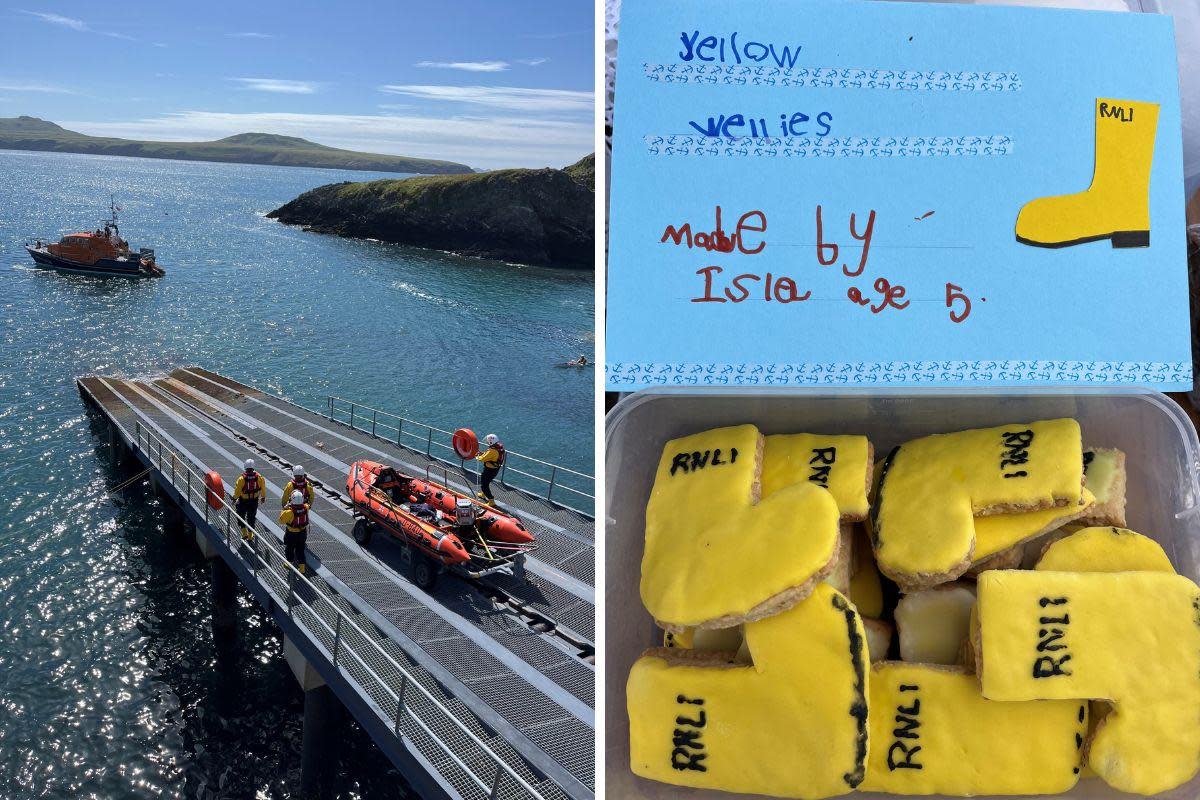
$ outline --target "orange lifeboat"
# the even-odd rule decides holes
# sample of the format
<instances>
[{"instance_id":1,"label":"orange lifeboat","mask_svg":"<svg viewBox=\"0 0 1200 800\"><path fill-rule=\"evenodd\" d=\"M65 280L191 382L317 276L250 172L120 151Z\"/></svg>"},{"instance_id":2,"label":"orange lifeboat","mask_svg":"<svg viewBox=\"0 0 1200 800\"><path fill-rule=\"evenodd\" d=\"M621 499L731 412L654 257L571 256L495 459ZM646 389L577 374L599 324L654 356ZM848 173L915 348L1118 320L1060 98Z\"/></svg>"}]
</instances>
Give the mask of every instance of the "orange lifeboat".
<instances>
[{"instance_id":1,"label":"orange lifeboat","mask_svg":"<svg viewBox=\"0 0 1200 800\"><path fill-rule=\"evenodd\" d=\"M534 536L517 517L482 504L470 496L433 482L412 478L411 483L411 494L413 498L422 493L428 494L429 504L446 514L454 514L459 500L464 499L469 500L478 509L477 522L482 533L490 539L516 544L533 543Z\"/></svg>"},{"instance_id":2,"label":"orange lifeboat","mask_svg":"<svg viewBox=\"0 0 1200 800\"><path fill-rule=\"evenodd\" d=\"M357 510L373 523L415 546L428 555L446 565L462 564L470 561L471 556L458 536L447 526L438 526L435 520L424 519L409 511L407 506L408 500L397 493L394 479L395 471L373 462L357 462L351 466L347 480L347 490Z\"/></svg>"}]
</instances>

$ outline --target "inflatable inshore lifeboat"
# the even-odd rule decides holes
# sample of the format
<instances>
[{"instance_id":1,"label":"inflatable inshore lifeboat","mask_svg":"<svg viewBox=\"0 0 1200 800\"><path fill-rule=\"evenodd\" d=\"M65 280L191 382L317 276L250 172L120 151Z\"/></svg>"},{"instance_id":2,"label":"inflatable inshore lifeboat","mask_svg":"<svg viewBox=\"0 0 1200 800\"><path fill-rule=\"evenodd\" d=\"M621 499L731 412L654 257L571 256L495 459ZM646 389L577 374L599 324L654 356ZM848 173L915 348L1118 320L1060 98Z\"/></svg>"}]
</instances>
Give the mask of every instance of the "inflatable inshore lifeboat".
<instances>
[{"instance_id":1,"label":"inflatable inshore lifeboat","mask_svg":"<svg viewBox=\"0 0 1200 800\"><path fill-rule=\"evenodd\" d=\"M358 462L351 466L347 481L347 489L357 510L365 517L394 535L403 539L434 559L446 565L464 564L471 560L471 555L457 534L447 525L439 525L436 520L423 519L410 511L408 501L400 502L401 498L386 485L389 481L379 481L384 486L375 486L381 470L370 470L369 466L380 467L370 462ZM384 474L385 480L391 476Z\"/></svg>"}]
</instances>

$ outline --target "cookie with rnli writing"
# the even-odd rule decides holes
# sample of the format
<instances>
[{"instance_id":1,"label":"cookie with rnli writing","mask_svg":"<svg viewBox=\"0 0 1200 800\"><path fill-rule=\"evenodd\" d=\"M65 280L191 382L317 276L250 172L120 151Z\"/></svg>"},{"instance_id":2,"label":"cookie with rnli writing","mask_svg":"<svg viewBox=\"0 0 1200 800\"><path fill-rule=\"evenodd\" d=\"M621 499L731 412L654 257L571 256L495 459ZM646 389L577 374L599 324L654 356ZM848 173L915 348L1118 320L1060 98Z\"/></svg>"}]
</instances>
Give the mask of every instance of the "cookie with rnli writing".
<instances>
[{"instance_id":1,"label":"cookie with rnli writing","mask_svg":"<svg viewBox=\"0 0 1200 800\"><path fill-rule=\"evenodd\" d=\"M873 544L878 568L907 590L926 588L955 578L966 571L975 555L975 517L1063 507L1078 507L1083 498L1082 447L1078 423L1072 419L1056 419L928 436L902 444L890 453L882 470L872 525Z\"/></svg>"},{"instance_id":2,"label":"cookie with rnli writing","mask_svg":"<svg viewBox=\"0 0 1200 800\"><path fill-rule=\"evenodd\" d=\"M1174 568L1161 546L1153 539L1128 529L1108 526L1083 528L1046 545L1034 569L1048 571L1103 572L1148 571L1175 573Z\"/></svg>"},{"instance_id":3,"label":"cookie with rnli writing","mask_svg":"<svg viewBox=\"0 0 1200 800\"><path fill-rule=\"evenodd\" d=\"M807 480L783 487L760 500L763 437L753 424L705 431L668 442L661 456L647 508L640 590L644 605L661 626L675 631L684 627L723 628L777 614L805 598L835 567L839 545L839 511L831 492Z\"/></svg>"},{"instance_id":4,"label":"cookie with rnli writing","mask_svg":"<svg viewBox=\"0 0 1200 800\"><path fill-rule=\"evenodd\" d=\"M1200 767L1200 588L1184 577L1160 572L1087 573L1039 571L988 571L978 578L977 623L972 638L983 696L1001 702L1104 699L1113 707L1097 724L1085 747L1086 764L1104 781L1120 791L1146 795L1166 792L1192 779Z\"/></svg>"},{"instance_id":5,"label":"cookie with rnli writing","mask_svg":"<svg viewBox=\"0 0 1200 800\"><path fill-rule=\"evenodd\" d=\"M630 762L633 773L645 778L682 786L794 798L823 798L849 793L863 780L867 750L866 671L868 667L864 630L857 613L843 595L823 583L806 599L787 611L745 626L745 639L753 664L733 665L698 651L656 648L645 652L633 665L627 683L627 708L630 725Z\"/></svg>"},{"instance_id":6,"label":"cookie with rnli writing","mask_svg":"<svg viewBox=\"0 0 1200 800\"><path fill-rule=\"evenodd\" d=\"M792 484L805 481L828 489L836 501L843 521L848 522L865 520L869 510L868 496L873 468L873 450L866 437L854 435L831 435L800 433L766 436L762 472L762 496L766 498L776 491Z\"/></svg>"},{"instance_id":7,"label":"cookie with rnli writing","mask_svg":"<svg viewBox=\"0 0 1200 800\"><path fill-rule=\"evenodd\" d=\"M905 795L995 795L1050 794L1069 790L1077 782L1081 757L1079 739L1087 728L1087 705L1078 701L1027 702L998 702L984 699L975 676L961 667L894 662L873 663L869 678L869 735L871 746L863 790Z\"/></svg>"}]
</instances>

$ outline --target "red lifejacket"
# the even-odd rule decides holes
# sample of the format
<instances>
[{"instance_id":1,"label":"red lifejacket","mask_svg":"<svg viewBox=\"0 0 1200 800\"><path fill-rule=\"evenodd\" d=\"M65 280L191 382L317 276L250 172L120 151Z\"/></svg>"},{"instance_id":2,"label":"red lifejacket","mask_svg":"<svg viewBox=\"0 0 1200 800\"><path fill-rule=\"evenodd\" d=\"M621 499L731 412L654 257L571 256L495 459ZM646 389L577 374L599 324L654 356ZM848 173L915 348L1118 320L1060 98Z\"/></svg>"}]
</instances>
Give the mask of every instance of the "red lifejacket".
<instances>
[{"instance_id":1,"label":"red lifejacket","mask_svg":"<svg viewBox=\"0 0 1200 800\"><path fill-rule=\"evenodd\" d=\"M302 477L298 478L293 478L292 482L294 491L299 491L307 497L308 493L308 487L309 485L306 477Z\"/></svg>"},{"instance_id":2,"label":"red lifejacket","mask_svg":"<svg viewBox=\"0 0 1200 800\"><path fill-rule=\"evenodd\" d=\"M288 527L302 530L308 527L308 509L302 505L298 507L293 505L291 509L293 513L293 519Z\"/></svg>"},{"instance_id":3,"label":"red lifejacket","mask_svg":"<svg viewBox=\"0 0 1200 800\"><path fill-rule=\"evenodd\" d=\"M503 467L506 459L506 451L504 445L498 441L492 446L497 452L498 458L495 465L496 468Z\"/></svg>"},{"instance_id":4,"label":"red lifejacket","mask_svg":"<svg viewBox=\"0 0 1200 800\"><path fill-rule=\"evenodd\" d=\"M260 490L259 485L259 475L256 471L252 470L244 473L244 484L243 491L245 499L257 499Z\"/></svg>"}]
</instances>

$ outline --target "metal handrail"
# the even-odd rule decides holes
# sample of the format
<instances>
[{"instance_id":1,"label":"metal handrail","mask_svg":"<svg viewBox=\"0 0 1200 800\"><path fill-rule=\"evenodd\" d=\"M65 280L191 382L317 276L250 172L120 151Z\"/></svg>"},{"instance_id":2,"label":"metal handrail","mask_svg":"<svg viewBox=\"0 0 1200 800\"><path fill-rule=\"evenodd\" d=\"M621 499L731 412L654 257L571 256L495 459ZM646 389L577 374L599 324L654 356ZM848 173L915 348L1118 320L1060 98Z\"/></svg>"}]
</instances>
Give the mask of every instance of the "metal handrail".
<instances>
[{"instance_id":1,"label":"metal handrail","mask_svg":"<svg viewBox=\"0 0 1200 800\"><path fill-rule=\"evenodd\" d=\"M456 453L452 445L453 432L396 414L333 395L328 395L327 419L342 422L338 415L345 415L349 419L345 423L352 429L367 432L366 428L358 426L359 420L365 426L368 416L370 424L369 434L377 438L385 438L400 446L416 450L424 449L426 456L441 461L451 461L433 452L434 446L446 451L458 460L461 467L475 475L479 473ZM511 472L545 486L543 497L552 501L554 491L567 492L582 498L585 508L576 509L591 514L594 501L594 476L560 465L507 449L507 458L499 476L500 481L506 485L507 472ZM548 478L509 465L509 458L529 462L551 469ZM562 482L562 475L570 476L582 482L591 484L592 492ZM394 431L394 436L383 437L379 429ZM434 440L434 433L440 434L446 441ZM395 420L395 424L382 421L380 417ZM420 428L421 433L413 432L412 427ZM405 437L412 441L406 444ZM517 484L517 489L525 489Z\"/></svg>"},{"instance_id":2,"label":"metal handrail","mask_svg":"<svg viewBox=\"0 0 1200 800\"><path fill-rule=\"evenodd\" d=\"M354 659L397 704L395 718L386 720L397 736L401 736L400 725L404 715L416 723L439 748L492 800L498 796L501 779L505 773L535 800L545 800L544 796L502 759L353 620L287 559L271 537L255 536L250 547L257 563L252 566L256 577L261 567L271 568L270 560L258 552L258 545L263 545L286 569L288 596L282 599L266 582L260 581L264 589L282 603L298 626L310 632L311 626L293 616L297 606L309 609L313 618L335 638L331 655L334 667L343 677L357 685L368 700L371 696L367 687L339 664L339 654L348 652ZM235 535L235 527L255 530L223 497L219 498L221 509L213 508L208 501L208 491L203 478L193 470L187 460L167 445L167 454L171 463L170 482L194 509L202 510L205 517L219 531L223 519L225 543L236 553L235 546L241 543L240 532ZM416 690L490 759L497 769L490 785L465 764L459 757L403 699L409 686ZM346 624L372 646L374 653L392 667L402 678L399 691L394 690L345 639L341 629ZM164 475L164 440L135 420L135 446L142 449ZM336 616L335 627L331 627L312 606L296 593L297 582L307 585ZM326 649L320 639L308 633L316 647Z\"/></svg>"}]
</instances>

